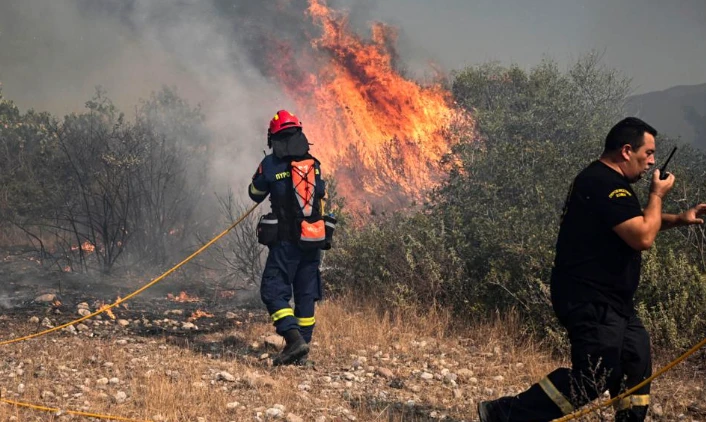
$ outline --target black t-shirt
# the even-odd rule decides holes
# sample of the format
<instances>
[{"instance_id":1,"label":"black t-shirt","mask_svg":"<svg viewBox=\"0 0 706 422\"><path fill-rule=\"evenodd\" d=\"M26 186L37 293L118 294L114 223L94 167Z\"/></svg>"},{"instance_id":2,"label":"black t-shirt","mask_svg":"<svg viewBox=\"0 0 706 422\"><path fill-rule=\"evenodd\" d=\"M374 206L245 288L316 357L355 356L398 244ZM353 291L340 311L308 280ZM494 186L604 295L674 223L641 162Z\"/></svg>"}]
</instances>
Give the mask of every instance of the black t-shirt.
<instances>
[{"instance_id":1,"label":"black t-shirt","mask_svg":"<svg viewBox=\"0 0 706 422\"><path fill-rule=\"evenodd\" d=\"M633 313L633 297L639 282L641 262L641 253L633 249L613 231L613 227L634 217L643 215L639 201L626 178L600 161L595 161L582 171L575 179L568 193L562 216L556 250L555 266L552 272L551 291L555 309L561 309L569 303L584 302L595 302L606 303L625 316Z\"/></svg>"}]
</instances>

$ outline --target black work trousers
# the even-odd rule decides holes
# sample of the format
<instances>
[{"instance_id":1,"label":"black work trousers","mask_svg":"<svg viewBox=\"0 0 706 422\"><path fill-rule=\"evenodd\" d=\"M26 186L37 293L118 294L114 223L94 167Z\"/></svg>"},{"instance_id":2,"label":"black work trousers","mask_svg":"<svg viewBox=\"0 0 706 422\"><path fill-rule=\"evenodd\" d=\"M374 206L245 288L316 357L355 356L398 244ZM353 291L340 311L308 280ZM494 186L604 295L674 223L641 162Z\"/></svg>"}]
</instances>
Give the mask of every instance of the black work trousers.
<instances>
[{"instance_id":1,"label":"black work trousers","mask_svg":"<svg viewBox=\"0 0 706 422\"><path fill-rule=\"evenodd\" d=\"M568 332L571 348L571 358L572 368L559 368L519 395L504 401L505 415L509 415L508 421L550 421L561 417L594 400L607 390L613 398L651 376L651 356L649 335L637 315L623 316L607 305L598 303L577 303L566 305L562 311L557 310L557 316ZM650 385L649 383L615 405L617 421L644 421L649 403Z\"/></svg>"}]
</instances>

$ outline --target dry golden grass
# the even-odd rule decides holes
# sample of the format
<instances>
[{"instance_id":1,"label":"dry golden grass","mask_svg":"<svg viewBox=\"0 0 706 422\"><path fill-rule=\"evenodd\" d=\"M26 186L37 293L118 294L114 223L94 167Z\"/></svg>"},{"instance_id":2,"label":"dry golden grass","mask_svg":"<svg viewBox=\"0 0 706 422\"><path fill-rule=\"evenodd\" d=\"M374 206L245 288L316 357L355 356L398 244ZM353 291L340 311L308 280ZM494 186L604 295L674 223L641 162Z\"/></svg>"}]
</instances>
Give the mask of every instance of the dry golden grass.
<instances>
[{"instance_id":1,"label":"dry golden grass","mask_svg":"<svg viewBox=\"0 0 706 422\"><path fill-rule=\"evenodd\" d=\"M394 317L371 306L356 305L349 299L324 302L317 310L317 325L311 357L316 363L316 370L297 367L274 368L259 356L267 351L262 344L263 337L274 332L264 313L261 322L236 326L229 332L179 341L161 337L141 337L114 326L94 328L103 336L91 338L60 333L5 347L0 364L0 385L5 398L67 409L110 414L139 419L172 421L252 421L277 404L303 420L344 421L430 421L429 414L447 415L454 420L474 420L476 401L520 391L564 362L555 361L535 340L519 340L523 322L511 315L470 328L463 317L441 312L408 312ZM677 415L687 412L686 421L704 419L686 406L705 401L703 369L695 372L693 364L686 364L655 383L653 401L664 408L664 420L678 420ZM88 419L67 415L60 415L0 405L0 421L59 421ZM37 327L23 322L4 321L0 339L31 332ZM423 372L438 374L445 370L458 375L458 386L437 379L425 380L419 376ZM232 382L219 380L216 374L225 370L237 378ZM376 373L379 367L389 369L395 376L386 379ZM128 398L121 404L113 399L119 391L125 392ZM97 384L100 378L118 378L103 385ZM222 354L224 343L232 349L233 354ZM659 356L659 363L673 356ZM210 354L208 344L219 354ZM389 387L399 379L398 388ZM19 384L25 384L21 394Z\"/></svg>"}]
</instances>

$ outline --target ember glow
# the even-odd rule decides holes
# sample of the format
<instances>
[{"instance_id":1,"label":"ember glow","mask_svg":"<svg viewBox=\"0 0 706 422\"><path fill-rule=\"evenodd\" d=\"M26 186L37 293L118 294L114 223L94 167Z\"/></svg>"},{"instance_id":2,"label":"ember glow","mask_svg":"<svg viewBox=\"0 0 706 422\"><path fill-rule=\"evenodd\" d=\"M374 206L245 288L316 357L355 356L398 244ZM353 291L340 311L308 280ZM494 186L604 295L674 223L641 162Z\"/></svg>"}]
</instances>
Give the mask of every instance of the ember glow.
<instances>
[{"instance_id":1,"label":"ember glow","mask_svg":"<svg viewBox=\"0 0 706 422\"><path fill-rule=\"evenodd\" d=\"M197 297L188 295L185 291L181 291L179 295L175 296L174 295L170 293L167 295L167 299L172 301L185 303L190 302L197 302L201 300Z\"/></svg>"},{"instance_id":2,"label":"ember glow","mask_svg":"<svg viewBox=\"0 0 706 422\"><path fill-rule=\"evenodd\" d=\"M126 302L118 306L122 306L124 309L128 309L128 303ZM116 302L120 302L122 300L121 296L117 296L115 303Z\"/></svg>"},{"instance_id":3,"label":"ember glow","mask_svg":"<svg viewBox=\"0 0 706 422\"><path fill-rule=\"evenodd\" d=\"M214 315L199 309L192 313L192 314L188 319L188 321L192 322L200 318L210 318L214 317Z\"/></svg>"},{"instance_id":4,"label":"ember glow","mask_svg":"<svg viewBox=\"0 0 706 422\"><path fill-rule=\"evenodd\" d=\"M101 304L98 308L97 311L104 311L104 312L110 319L115 320L116 318L115 314L113 313L108 304L105 304L101 302Z\"/></svg>"},{"instance_id":5,"label":"ember glow","mask_svg":"<svg viewBox=\"0 0 706 422\"><path fill-rule=\"evenodd\" d=\"M95 251L95 245L92 244L88 241L86 241L81 244L80 248L83 252L87 253L91 253ZM73 251L77 251L79 250L79 246L72 246L71 249Z\"/></svg>"},{"instance_id":6,"label":"ember glow","mask_svg":"<svg viewBox=\"0 0 706 422\"><path fill-rule=\"evenodd\" d=\"M421 197L421 193L437 182L442 174L440 159L449 151L450 141L445 132L457 115L451 105L450 93L439 85L423 86L402 76L394 67L397 34L394 28L380 23L373 24L371 40L362 39L349 28L346 16L329 8L324 0L310 0L307 13L321 34L312 38L310 48L299 51L281 41L270 54L275 74L287 94L295 102L306 133L313 146L311 151L336 175L339 193L347 199L347 206L360 212L374 204L401 204Z\"/></svg>"}]
</instances>

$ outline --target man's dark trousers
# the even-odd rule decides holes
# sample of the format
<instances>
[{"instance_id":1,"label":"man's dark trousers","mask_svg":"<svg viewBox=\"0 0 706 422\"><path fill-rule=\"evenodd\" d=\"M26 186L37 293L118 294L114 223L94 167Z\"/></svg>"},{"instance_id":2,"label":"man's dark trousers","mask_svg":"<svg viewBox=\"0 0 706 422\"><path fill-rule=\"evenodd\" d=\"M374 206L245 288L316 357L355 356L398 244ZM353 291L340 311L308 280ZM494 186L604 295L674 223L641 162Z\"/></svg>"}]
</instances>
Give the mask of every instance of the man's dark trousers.
<instances>
[{"instance_id":1,"label":"man's dark trousers","mask_svg":"<svg viewBox=\"0 0 706 422\"><path fill-rule=\"evenodd\" d=\"M263 275L260 288L261 298L273 319L277 334L284 335L289 329L298 328L302 336L307 343L311 341L315 323L314 314L315 302L321 298L321 286L319 269L320 261L320 253L319 249L311 250L304 250L294 243L286 241L279 241L270 248ZM293 311L289 303L293 293L295 307Z\"/></svg>"},{"instance_id":2,"label":"man's dark trousers","mask_svg":"<svg viewBox=\"0 0 706 422\"><path fill-rule=\"evenodd\" d=\"M568 331L571 348L572 369L560 368L554 371L503 406L508 421L550 421L561 417L594 400L606 390L614 397L639 383L651 375L651 360L649 335L638 317L634 314L627 316L621 315L608 305L599 303L570 303L563 306L554 306L560 321ZM650 385L648 384L616 404L616 421L644 421L649 403Z\"/></svg>"}]
</instances>

